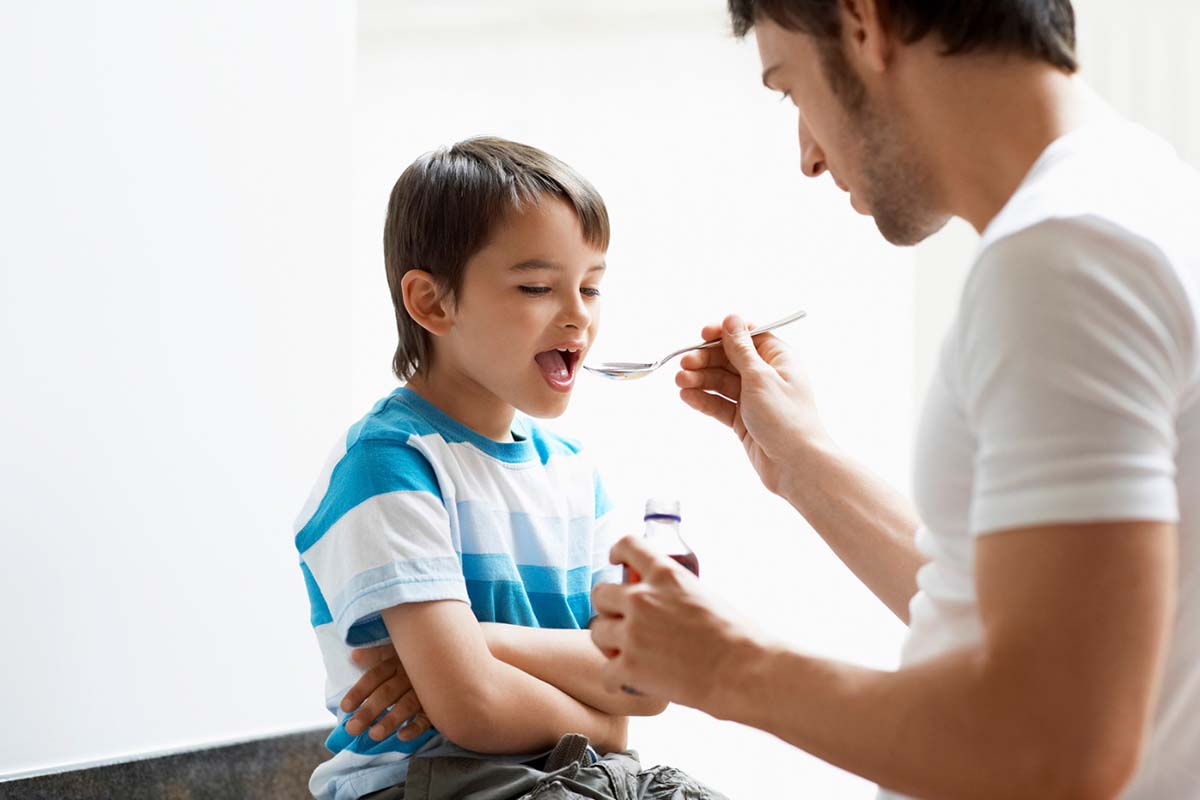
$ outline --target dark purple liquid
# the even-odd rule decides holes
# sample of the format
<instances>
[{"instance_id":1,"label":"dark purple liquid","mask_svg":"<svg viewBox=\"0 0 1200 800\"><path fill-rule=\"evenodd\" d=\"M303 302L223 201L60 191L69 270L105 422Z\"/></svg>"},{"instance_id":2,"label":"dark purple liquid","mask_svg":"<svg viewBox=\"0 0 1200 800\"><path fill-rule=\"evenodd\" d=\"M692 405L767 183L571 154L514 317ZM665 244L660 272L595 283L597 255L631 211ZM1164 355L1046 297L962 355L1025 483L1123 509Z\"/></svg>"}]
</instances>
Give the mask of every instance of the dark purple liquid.
<instances>
[{"instance_id":1,"label":"dark purple liquid","mask_svg":"<svg viewBox=\"0 0 1200 800\"><path fill-rule=\"evenodd\" d=\"M697 556L691 552L676 554L669 554L670 559L671 558L698 577L699 577L699 561ZM640 582L640 576L633 570L625 565L624 572L623 582L627 584L631 584Z\"/></svg>"},{"instance_id":2,"label":"dark purple liquid","mask_svg":"<svg viewBox=\"0 0 1200 800\"><path fill-rule=\"evenodd\" d=\"M699 577L699 561L697 556L691 552L686 553L669 555L671 558L698 577Z\"/></svg>"}]
</instances>

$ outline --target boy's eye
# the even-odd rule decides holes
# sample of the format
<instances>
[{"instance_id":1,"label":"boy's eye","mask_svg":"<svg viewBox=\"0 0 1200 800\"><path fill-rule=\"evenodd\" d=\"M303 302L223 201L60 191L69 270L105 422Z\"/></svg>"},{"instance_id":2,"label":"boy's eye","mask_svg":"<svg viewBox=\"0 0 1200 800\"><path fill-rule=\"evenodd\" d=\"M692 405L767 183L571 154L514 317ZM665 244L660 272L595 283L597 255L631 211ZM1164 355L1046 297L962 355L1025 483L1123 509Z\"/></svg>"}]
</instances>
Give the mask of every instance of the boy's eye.
<instances>
[{"instance_id":1,"label":"boy's eye","mask_svg":"<svg viewBox=\"0 0 1200 800\"><path fill-rule=\"evenodd\" d=\"M527 286L522 285L518 287L520 291L528 295L537 296L545 295L551 291L549 287Z\"/></svg>"},{"instance_id":2,"label":"boy's eye","mask_svg":"<svg viewBox=\"0 0 1200 800\"><path fill-rule=\"evenodd\" d=\"M601 291L597 288L585 287L580 290L582 294L588 297L598 297L601 295Z\"/></svg>"}]
</instances>

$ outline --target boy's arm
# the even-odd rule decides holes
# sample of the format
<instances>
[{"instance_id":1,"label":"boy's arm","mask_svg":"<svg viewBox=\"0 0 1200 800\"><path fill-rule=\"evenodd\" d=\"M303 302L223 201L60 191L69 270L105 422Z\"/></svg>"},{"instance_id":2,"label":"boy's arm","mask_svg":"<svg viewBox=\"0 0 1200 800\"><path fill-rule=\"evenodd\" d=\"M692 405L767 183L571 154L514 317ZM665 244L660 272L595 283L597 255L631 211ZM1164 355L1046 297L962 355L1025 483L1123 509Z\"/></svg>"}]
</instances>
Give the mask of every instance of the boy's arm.
<instances>
[{"instance_id":1,"label":"boy's arm","mask_svg":"<svg viewBox=\"0 0 1200 800\"><path fill-rule=\"evenodd\" d=\"M553 686L593 709L617 716L654 716L664 711L669 703L648 696L609 692L602 686L601 673L606 659L591 641L590 632L585 630L531 628L497 623L479 623L493 657ZM369 729L371 737L380 741L395 732L403 740L416 739L428 726L428 720L421 715L421 702L393 646L389 644L353 650L353 659L367 671L342 699L342 710L354 716L346 728L356 735ZM400 725L411 718L409 725L401 729ZM381 717L387 708L394 711Z\"/></svg>"},{"instance_id":2,"label":"boy's arm","mask_svg":"<svg viewBox=\"0 0 1200 800\"><path fill-rule=\"evenodd\" d=\"M485 753L532 752L552 747L563 733L584 733L601 753L625 748L627 720L589 707L552 685L494 657L481 628L468 606L456 600L401 604L383 611L382 617L406 673L430 722L453 742L465 748Z\"/></svg>"},{"instance_id":3,"label":"boy's arm","mask_svg":"<svg viewBox=\"0 0 1200 800\"><path fill-rule=\"evenodd\" d=\"M591 640L590 632L586 630L534 628L496 623L480 623L490 651L496 658L554 686L583 703L610 714L630 716L652 716L662 713L669 703L648 696L609 692L603 685L602 672L607 660Z\"/></svg>"}]
</instances>

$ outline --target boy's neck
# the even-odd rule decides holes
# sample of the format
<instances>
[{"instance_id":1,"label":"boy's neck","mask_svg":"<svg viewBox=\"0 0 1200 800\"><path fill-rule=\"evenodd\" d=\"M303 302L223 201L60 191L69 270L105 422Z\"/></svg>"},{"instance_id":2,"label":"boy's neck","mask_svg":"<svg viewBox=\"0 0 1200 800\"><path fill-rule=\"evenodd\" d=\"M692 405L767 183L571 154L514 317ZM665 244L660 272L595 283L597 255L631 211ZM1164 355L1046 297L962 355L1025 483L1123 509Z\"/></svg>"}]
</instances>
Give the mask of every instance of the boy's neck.
<instances>
[{"instance_id":1,"label":"boy's neck","mask_svg":"<svg viewBox=\"0 0 1200 800\"><path fill-rule=\"evenodd\" d=\"M483 436L498 442L506 443L515 441L511 431L515 412L514 408L465 375L452 374L431 370L413 375L407 382L407 387L451 418Z\"/></svg>"}]
</instances>

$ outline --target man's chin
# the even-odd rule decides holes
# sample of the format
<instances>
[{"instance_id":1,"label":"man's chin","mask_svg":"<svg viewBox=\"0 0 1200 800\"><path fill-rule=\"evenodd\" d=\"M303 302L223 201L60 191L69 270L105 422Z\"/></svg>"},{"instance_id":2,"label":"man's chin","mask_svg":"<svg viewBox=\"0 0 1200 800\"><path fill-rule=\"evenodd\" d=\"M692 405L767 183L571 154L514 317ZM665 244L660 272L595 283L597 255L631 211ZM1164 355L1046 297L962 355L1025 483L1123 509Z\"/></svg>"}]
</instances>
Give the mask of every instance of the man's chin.
<instances>
[{"instance_id":1,"label":"man's chin","mask_svg":"<svg viewBox=\"0 0 1200 800\"><path fill-rule=\"evenodd\" d=\"M878 215L871 215L881 235L890 244L901 247L915 246L941 230L949 221L949 216L925 221L903 220L892 217L882 217Z\"/></svg>"}]
</instances>

